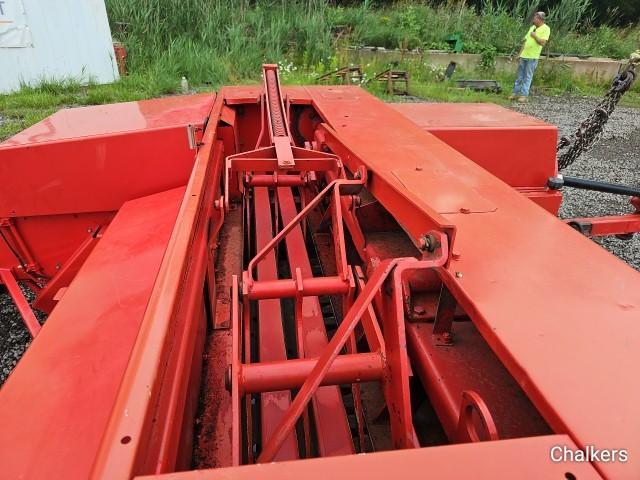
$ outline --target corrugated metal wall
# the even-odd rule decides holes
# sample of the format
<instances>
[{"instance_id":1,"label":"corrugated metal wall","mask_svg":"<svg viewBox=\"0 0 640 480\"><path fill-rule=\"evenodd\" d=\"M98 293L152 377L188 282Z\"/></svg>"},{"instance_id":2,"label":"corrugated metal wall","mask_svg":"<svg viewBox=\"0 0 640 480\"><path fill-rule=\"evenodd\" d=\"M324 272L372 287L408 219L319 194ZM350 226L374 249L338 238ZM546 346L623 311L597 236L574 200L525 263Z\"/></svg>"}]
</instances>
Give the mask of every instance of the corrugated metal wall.
<instances>
[{"instance_id":1,"label":"corrugated metal wall","mask_svg":"<svg viewBox=\"0 0 640 480\"><path fill-rule=\"evenodd\" d=\"M92 79L100 83L107 83L118 79L118 72L109 28L104 0L0 0L0 92L6 93L19 88L21 83L32 84L37 83L43 79L56 79L73 78L83 82Z\"/></svg>"}]
</instances>

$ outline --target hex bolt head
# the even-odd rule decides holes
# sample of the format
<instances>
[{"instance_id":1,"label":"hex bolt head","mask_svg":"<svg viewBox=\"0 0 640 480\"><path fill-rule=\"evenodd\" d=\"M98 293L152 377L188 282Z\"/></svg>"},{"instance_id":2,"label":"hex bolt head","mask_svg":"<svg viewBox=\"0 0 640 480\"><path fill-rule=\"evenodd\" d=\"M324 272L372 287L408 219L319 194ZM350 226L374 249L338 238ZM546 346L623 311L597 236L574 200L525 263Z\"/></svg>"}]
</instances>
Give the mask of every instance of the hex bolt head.
<instances>
[{"instance_id":1,"label":"hex bolt head","mask_svg":"<svg viewBox=\"0 0 640 480\"><path fill-rule=\"evenodd\" d=\"M421 249L429 252L433 252L437 249L438 243L436 239L433 235L429 234L425 235L421 238Z\"/></svg>"}]
</instances>

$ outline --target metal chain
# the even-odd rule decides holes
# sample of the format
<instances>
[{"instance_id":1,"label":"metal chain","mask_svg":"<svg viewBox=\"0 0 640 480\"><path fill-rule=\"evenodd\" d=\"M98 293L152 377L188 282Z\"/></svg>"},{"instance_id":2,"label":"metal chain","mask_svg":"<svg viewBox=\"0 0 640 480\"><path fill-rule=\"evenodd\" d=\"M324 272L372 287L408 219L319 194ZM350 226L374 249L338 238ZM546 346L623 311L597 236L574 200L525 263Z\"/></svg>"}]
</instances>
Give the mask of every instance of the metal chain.
<instances>
[{"instance_id":1,"label":"metal chain","mask_svg":"<svg viewBox=\"0 0 640 480\"><path fill-rule=\"evenodd\" d=\"M614 79L603 99L589 116L583 121L576 132L569 137L563 136L558 143L557 152L558 168L563 169L574 163L582 153L589 150L600 137L610 116L623 95L631 88L637 75L635 69L640 63L640 49L632 55L627 63Z\"/></svg>"}]
</instances>

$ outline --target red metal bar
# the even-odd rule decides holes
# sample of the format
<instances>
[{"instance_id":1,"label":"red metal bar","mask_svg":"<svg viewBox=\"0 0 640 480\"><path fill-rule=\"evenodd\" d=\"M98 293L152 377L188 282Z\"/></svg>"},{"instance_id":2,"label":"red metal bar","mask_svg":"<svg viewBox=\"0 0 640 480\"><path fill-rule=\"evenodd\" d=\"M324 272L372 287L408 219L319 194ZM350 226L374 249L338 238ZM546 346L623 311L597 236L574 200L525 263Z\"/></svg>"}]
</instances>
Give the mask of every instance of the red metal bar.
<instances>
[{"instance_id":1,"label":"red metal bar","mask_svg":"<svg viewBox=\"0 0 640 480\"><path fill-rule=\"evenodd\" d=\"M204 338L204 306L202 293L207 269L209 239L208 235L215 224L212 219L216 198L220 191L215 188L208 188L201 197L200 220L196 225L197 232L190 246L190 266L186 269L184 281L187 286L174 315L175 333L172 338L173 342L168 352L162 387L158 393L158 402L155 412L157 416L165 418L165 422L152 422L147 456L158 460L146 460L146 467L159 473L174 468L182 468L191 463L188 457L177 458L184 425L194 420L185 416L187 398L194 387L199 388L200 375L196 376L195 385L189 383L193 366L194 354L202 349ZM215 178L220 178L224 147L222 141L216 140L213 144L209 175Z\"/></svg>"},{"instance_id":2,"label":"red metal bar","mask_svg":"<svg viewBox=\"0 0 640 480\"><path fill-rule=\"evenodd\" d=\"M333 194L333 201L330 208L334 212L331 216L333 237L334 241L334 251L336 259L337 274L345 280L351 272L347 264L343 217L342 214L342 204L339 189L334 189Z\"/></svg>"},{"instance_id":3,"label":"red metal bar","mask_svg":"<svg viewBox=\"0 0 640 480\"><path fill-rule=\"evenodd\" d=\"M370 349L374 351L384 350L384 339L374 310L371 304L363 315L361 321L366 339ZM364 273L359 265L354 268L357 285L361 293L366 286Z\"/></svg>"},{"instance_id":4,"label":"red metal bar","mask_svg":"<svg viewBox=\"0 0 640 480\"><path fill-rule=\"evenodd\" d=\"M261 463L267 463L271 461L279 450L286 437L292 429L313 395L322 382L323 377L325 377L331 366L353 331L359 320L390 273L397 265L399 259L383 261L374 272L364 291L358 297L338 328L328 345L320 356L311 372L300 389L286 415L271 439L264 447L257 461Z\"/></svg>"},{"instance_id":5,"label":"red metal bar","mask_svg":"<svg viewBox=\"0 0 640 480\"><path fill-rule=\"evenodd\" d=\"M269 392L299 388L310 374L319 358L305 358L299 359L254 363L241 366L240 377L240 394ZM360 353L346 354L338 356L320 385L346 385L350 383L356 383L377 381L382 378L384 366L384 360L379 352L375 353Z\"/></svg>"},{"instance_id":6,"label":"red metal bar","mask_svg":"<svg viewBox=\"0 0 640 480\"><path fill-rule=\"evenodd\" d=\"M231 386L232 410L231 414L232 418L231 438L232 452L232 465L236 466L241 464L241 431L240 427L241 421L241 409L240 402L241 400L239 382L239 375L241 362L241 338L239 290L238 283L238 278L234 275L232 278L232 287L231 296L232 300L231 313L232 349L232 363L231 367L232 377Z\"/></svg>"},{"instance_id":7,"label":"red metal bar","mask_svg":"<svg viewBox=\"0 0 640 480\"><path fill-rule=\"evenodd\" d=\"M412 420L411 403L409 392L409 367L405 331L405 322L403 292L403 274L409 269L424 268L425 264L432 267L438 261L424 262L413 260L399 263L391 274L393 280L387 283L386 294L392 298L382 295L384 310L381 317L382 326L385 336L385 356L387 363L387 372L383 385L391 429L391 438L394 448L401 449L419 447ZM444 262L447 258L445 243L442 250L446 254L442 257Z\"/></svg>"},{"instance_id":8,"label":"red metal bar","mask_svg":"<svg viewBox=\"0 0 640 480\"><path fill-rule=\"evenodd\" d=\"M289 265L299 288L296 298L296 331L300 357L319 357L328 343L321 306L316 295L308 295L303 277L315 281L300 223L291 230L285 241ZM327 386L319 388L312 399L313 410L317 433L319 455L325 456L354 453L353 444L342 397L336 387ZM293 220L297 212L292 190L288 188L278 188L276 196L284 225Z\"/></svg>"},{"instance_id":9,"label":"red metal bar","mask_svg":"<svg viewBox=\"0 0 640 480\"><path fill-rule=\"evenodd\" d=\"M249 263L245 277L243 280L246 284L247 291L249 291L253 282L252 272L258 262L272 249L292 230L318 205L323 198L335 188L354 186L361 186L365 180L350 180L340 179L332 182L328 185L312 200L269 242Z\"/></svg>"},{"instance_id":10,"label":"red metal bar","mask_svg":"<svg viewBox=\"0 0 640 480\"><path fill-rule=\"evenodd\" d=\"M68 286L77 273L80 268L98 242L101 225L93 230L95 233L88 236L55 275L50 279L34 301L34 307L45 312L50 313L57 303L54 299L55 296L60 289Z\"/></svg>"},{"instance_id":11,"label":"red metal bar","mask_svg":"<svg viewBox=\"0 0 640 480\"><path fill-rule=\"evenodd\" d=\"M302 186L306 184L308 180L300 175L280 175L276 173L272 175L268 175L264 174L262 175L257 174L249 175L245 182L244 182L246 186L259 187L283 187Z\"/></svg>"},{"instance_id":12,"label":"red metal bar","mask_svg":"<svg viewBox=\"0 0 640 480\"><path fill-rule=\"evenodd\" d=\"M596 217L574 218L565 220L565 223L576 229L585 235L592 237L598 236L617 235L625 235L640 232L640 213L632 213L632 214L608 216Z\"/></svg>"},{"instance_id":13,"label":"red metal bar","mask_svg":"<svg viewBox=\"0 0 640 480\"><path fill-rule=\"evenodd\" d=\"M399 264L407 259L399 258L383 260L377 267L363 291L358 297L338 328L331 340L297 394L288 411L271 440L264 447L258 459L259 463L270 462L279 450L287 435L294 427L297 420L327 373L357 324L387 278ZM398 275L394 274L394 293L395 301L389 303L392 312L396 313L389 320L385 327L392 331L391 321L395 320L399 322L395 327L398 331L397 335L391 333L391 338L398 343L391 348L387 340L387 349L390 353L390 361L395 364L389 370L391 377L384 390L392 390L397 387L388 401L390 412L404 423L400 426L406 431L410 430L407 436L394 427L392 419L392 435L397 433L400 437L394 438L394 444L402 448L415 446L415 435L411 419L411 410L401 411L409 400L404 398L402 402L397 401L399 396L407 397L409 388L401 389L399 385L391 386L391 382L408 382L408 375L401 377L402 372L407 373L406 343L404 345L404 318L400 275L404 269L400 269ZM447 244L442 242L442 249L437 252L434 260L417 261L413 259L408 260L404 266L411 266L411 268L432 268L443 265L448 258Z\"/></svg>"},{"instance_id":14,"label":"red metal bar","mask_svg":"<svg viewBox=\"0 0 640 480\"><path fill-rule=\"evenodd\" d=\"M9 293L22 317L26 327L33 338L39 333L41 326L27 301L13 275L9 269L0 269L0 279L5 285Z\"/></svg>"},{"instance_id":15,"label":"red metal bar","mask_svg":"<svg viewBox=\"0 0 640 480\"><path fill-rule=\"evenodd\" d=\"M249 299L254 300L274 299L283 298L294 298L298 292L299 288L297 279L284 279L282 280L260 281L254 281L248 293ZM302 279L301 292L303 296L314 296L343 294L347 292L349 287L347 282L338 277L314 277Z\"/></svg>"},{"instance_id":16,"label":"red metal bar","mask_svg":"<svg viewBox=\"0 0 640 480\"><path fill-rule=\"evenodd\" d=\"M231 176L233 172L277 172L280 168L276 156L276 150L272 147L266 147L251 151L238 154L227 157L224 175L224 189L225 207L228 211L229 206L230 186ZM338 171L342 169L342 165L339 159L335 155L318 152L297 147L292 147L296 157L296 170L300 172L329 171Z\"/></svg>"},{"instance_id":17,"label":"red metal bar","mask_svg":"<svg viewBox=\"0 0 640 480\"><path fill-rule=\"evenodd\" d=\"M20 264L19 268L24 269L25 273L32 273L40 275L41 270L22 236L18 230L12 218L2 218L0 221L0 237L7 245L14 254ZM1 229L5 229L5 233L3 235Z\"/></svg>"},{"instance_id":18,"label":"red metal bar","mask_svg":"<svg viewBox=\"0 0 640 480\"><path fill-rule=\"evenodd\" d=\"M241 359L245 364L251 364L251 312L248 298L244 296L243 300L241 332L242 330L243 349ZM253 436L253 424L252 399L250 395L244 397L245 407L245 413L246 457L248 464L254 463Z\"/></svg>"},{"instance_id":19,"label":"red metal bar","mask_svg":"<svg viewBox=\"0 0 640 480\"><path fill-rule=\"evenodd\" d=\"M293 152L291 146L292 140L289 131L288 122L284 107L283 99L280 87L277 65L263 65L264 87L267 111L267 115L269 119L269 131L272 143L275 147L278 164L278 168L282 169L289 168L293 168L295 164Z\"/></svg>"},{"instance_id":20,"label":"red metal bar","mask_svg":"<svg viewBox=\"0 0 640 480\"><path fill-rule=\"evenodd\" d=\"M259 148L264 134L265 124L265 102L266 104L264 93L259 100L260 104L260 130L257 138L256 143L254 150Z\"/></svg>"},{"instance_id":21,"label":"red metal bar","mask_svg":"<svg viewBox=\"0 0 640 480\"><path fill-rule=\"evenodd\" d=\"M358 431L358 444L360 453L364 453L366 449L365 442L365 423L361 389L361 385L357 382L353 382L351 386L353 401ZM352 284L349 292L345 297L342 303L343 305L343 314L346 314L352 305L356 290L355 281L352 276L350 277ZM357 345L356 336L355 332L350 335L346 348L348 354L357 354Z\"/></svg>"},{"instance_id":22,"label":"red metal bar","mask_svg":"<svg viewBox=\"0 0 640 480\"><path fill-rule=\"evenodd\" d=\"M286 361L285 341L282 323L282 314L279 299L268 299L258 301L258 314L259 356L261 363L243 366L252 368L267 362ZM261 435L263 444L268 440L291 402L291 393L285 388L267 390L260 396L261 408ZM264 188L254 188L254 195L256 248L261 249L270 241L273 235L273 224L268 190ZM257 276L259 280L278 279L275 251L271 251L257 267ZM278 461L298 458L298 448L295 430L286 440L281 450L276 457ZM240 389L246 391L245 381L241 379ZM248 393L259 393L250 390Z\"/></svg>"},{"instance_id":23,"label":"red metal bar","mask_svg":"<svg viewBox=\"0 0 640 480\"><path fill-rule=\"evenodd\" d=\"M305 358L277 361L264 361L257 363L241 365L240 380L239 378L241 394L269 392L299 388L304 382L317 362L317 358ZM380 353L363 353L345 354L338 356L325 377L320 385L340 385L381 380L383 373L383 359Z\"/></svg>"},{"instance_id":24,"label":"red metal bar","mask_svg":"<svg viewBox=\"0 0 640 480\"><path fill-rule=\"evenodd\" d=\"M295 276L298 289L298 293L295 298L294 317L294 321L296 337L297 354L299 359L305 358L305 337L303 315L304 296L302 294L302 273L299 267L295 269ZM310 458L311 454L311 428L309 410L308 406L303 413L304 446L305 456Z\"/></svg>"},{"instance_id":25,"label":"red metal bar","mask_svg":"<svg viewBox=\"0 0 640 480\"><path fill-rule=\"evenodd\" d=\"M238 171L254 171L259 172L278 171L279 167L277 163L277 159L273 157L275 153L272 147L266 147L256 151L229 156L227 161L231 172ZM296 160L296 171L325 171L335 169L337 161L336 157L322 157L319 152L312 152L316 157L301 158ZM263 157L257 154L262 151L264 152Z\"/></svg>"}]
</instances>

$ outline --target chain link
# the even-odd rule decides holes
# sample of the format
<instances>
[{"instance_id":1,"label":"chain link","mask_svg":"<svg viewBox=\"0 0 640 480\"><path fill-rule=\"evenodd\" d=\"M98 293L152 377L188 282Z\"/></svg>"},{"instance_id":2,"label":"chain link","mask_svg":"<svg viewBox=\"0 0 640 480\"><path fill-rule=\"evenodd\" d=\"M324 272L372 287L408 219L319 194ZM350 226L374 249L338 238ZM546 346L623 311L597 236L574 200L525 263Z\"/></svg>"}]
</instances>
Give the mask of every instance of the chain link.
<instances>
[{"instance_id":1,"label":"chain link","mask_svg":"<svg viewBox=\"0 0 640 480\"><path fill-rule=\"evenodd\" d=\"M600 137L609 118L623 95L631 88L637 75L635 69L640 63L640 50L633 54L627 63L614 79L609 89L602 100L585 120L581 124L576 132L569 137L563 136L558 143L557 152L558 168L563 169L574 163L581 154L591 148Z\"/></svg>"}]
</instances>

